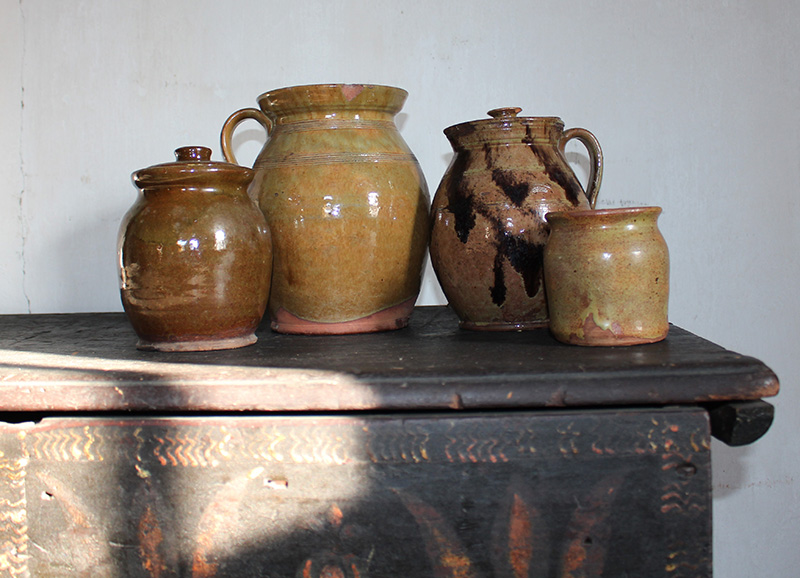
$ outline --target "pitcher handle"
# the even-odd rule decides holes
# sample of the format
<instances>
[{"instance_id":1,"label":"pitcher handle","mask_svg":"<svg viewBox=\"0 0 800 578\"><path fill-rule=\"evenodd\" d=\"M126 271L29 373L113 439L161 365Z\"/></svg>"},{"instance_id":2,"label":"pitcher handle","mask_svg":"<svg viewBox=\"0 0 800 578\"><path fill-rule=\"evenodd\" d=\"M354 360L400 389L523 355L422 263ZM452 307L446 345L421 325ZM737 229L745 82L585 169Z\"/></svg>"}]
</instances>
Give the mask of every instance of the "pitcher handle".
<instances>
[{"instance_id":1,"label":"pitcher handle","mask_svg":"<svg viewBox=\"0 0 800 578\"><path fill-rule=\"evenodd\" d=\"M563 135L558 144L559 151L565 156L565 148L568 141L574 139L581 141L586 148L590 156L591 164L589 177L585 193L588 199L591 208L594 209L596 204L603 173L603 154L598 140L592 133L585 129L581 128L572 128L564 131Z\"/></svg>"},{"instance_id":2,"label":"pitcher handle","mask_svg":"<svg viewBox=\"0 0 800 578\"><path fill-rule=\"evenodd\" d=\"M223 125L220 138L222 151L225 160L230 163L238 164L233 152L232 142L233 132L240 122L246 119L251 119L255 120L264 127L268 138L272 130L273 123L261 110L253 108L246 108L237 111L230 115Z\"/></svg>"}]
</instances>

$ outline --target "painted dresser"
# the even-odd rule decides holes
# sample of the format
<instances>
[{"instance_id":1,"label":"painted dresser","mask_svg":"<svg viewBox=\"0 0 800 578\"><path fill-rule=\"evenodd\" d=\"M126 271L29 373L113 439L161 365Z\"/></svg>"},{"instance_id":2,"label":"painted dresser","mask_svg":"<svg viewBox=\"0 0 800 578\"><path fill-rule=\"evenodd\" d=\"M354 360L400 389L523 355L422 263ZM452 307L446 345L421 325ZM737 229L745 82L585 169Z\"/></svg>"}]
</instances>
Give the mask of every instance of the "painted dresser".
<instances>
[{"instance_id":1,"label":"painted dresser","mask_svg":"<svg viewBox=\"0 0 800 578\"><path fill-rule=\"evenodd\" d=\"M778 394L777 376L759 360L731 352L675 326L662 343L624 348L581 348L559 344L544 330L509 333L460 331L455 315L444 306L415 309L409 328L387 333L335 337L278 335L262 327L257 345L230 351L169 354L137 351L135 336L122 313L0 316L0 577L64 578L391 577L711 577L711 434L734 446L752 443L769 429L773 407L761 399Z\"/></svg>"}]
</instances>

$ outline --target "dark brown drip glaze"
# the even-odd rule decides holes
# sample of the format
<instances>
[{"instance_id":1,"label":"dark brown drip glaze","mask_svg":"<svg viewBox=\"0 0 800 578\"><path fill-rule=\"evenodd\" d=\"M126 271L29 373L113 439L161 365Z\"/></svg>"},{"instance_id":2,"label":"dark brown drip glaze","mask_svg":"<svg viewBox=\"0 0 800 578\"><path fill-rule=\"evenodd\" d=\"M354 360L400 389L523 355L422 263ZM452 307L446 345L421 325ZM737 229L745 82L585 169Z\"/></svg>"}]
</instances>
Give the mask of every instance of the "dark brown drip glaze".
<instances>
[{"instance_id":1,"label":"dark brown drip glaze","mask_svg":"<svg viewBox=\"0 0 800 578\"><path fill-rule=\"evenodd\" d=\"M505 301L507 290L503 268L503 262L506 258L512 267L522 278L526 293L530 297L535 296L540 290L542 279L542 258L544 245L529 241L522 236L509 234L505 227L505 223L482 207L478 207L476 211L492 224L494 231L494 244L496 248L496 253L493 270L494 274L494 283L490 290L492 302L501 307ZM474 212L472 218L474 223Z\"/></svg>"},{"instance_id":2,"label":"dark brown drip glaze","mask_svg":"<svg viewBox=\"0 0 800 578\"><path fill-rule=\"evenodd\" d=\"M521 207L524 202L527 198L531 188L529 183L524 181L517 181L513 172L508 170L494 169L491 174L493 181L511 202L517 207Z\"/></svg>"},{"instance_id":3,"label":"dark brown drip glaze","mask_svg":"<svg viewBox=\"0 0 800 578\"><path fill-rule=\"evenodd\" d=\"M460 184L458 179L449 179L446 186L446 197L449 204L444 208L453 215L455 232L462 243L467 244L471 230L475 227L475 209L472 196L468 190ZM468 164L468 151L460 150L455 153L451 166L448 170L449 174L459 175L463 174Z\"/></svg>"},{"instance_id":4,"label":"dark brown drip glaze","mask_svg":"<svg viewBox=\"0 0 800 578\"><path fill-rule=\"evenodd\" d=\"M550 144L540 146L531 132L530 126L526 126L526 136L522 142L530 147L533 154L541 160L545 171L548 177L562 188L566 198L573 206L578 206L580 202L579 194L584 191L580 183L571 171L563 158L559 154L557 148Z\"/></svg>"},{"instance_id":5,"label":"dark brown drip glaze","mask_svg":"<svg viewBox=\"0 0 800 578\"><path fill-rule=\"evenodd\" d=\"M503 268L503 260L507 259L514 270L522 277L526 293L531 298L539 292L542 278L542 245L531 242L520 236L509 234L505 227L505 222L483 206L475 203L475 198L468 189L460 185L455 181L449 181L446 186L448 205L444 208L453 215L455 232L460 241L465 245L469 240L470 234L476 223L476 215L480 214L491 223L494 231L494 244L497 251L494 264L494 284L490 289L492 302L501 307L505 301L507 290ZM516 181L510 172L497 169L492 171L492 180L498 188L520 210L530 191L529 183ZM456 153L450 171L454 174L462 174L468 164L468 151L462 149ZM489 153L484 148L484 155Z\"/></svg>"},{"instance_id":6,"label":"dark brown drip glaze","mask_svg":"<svg viewBox=\"0 0 800 578\"><path fill-rule=\"evenodd\" d=\"M490 289L493 302L500 307L505 301L506 289L502 266L503 259L507 258L512 267L522 278L526 293L530 297L534 297L539 291L542 279L542 264L543 246L529 241L519 236L498 232L497 245L497 254L494 265L495 283Z\"/></svg>"}]
</instances>

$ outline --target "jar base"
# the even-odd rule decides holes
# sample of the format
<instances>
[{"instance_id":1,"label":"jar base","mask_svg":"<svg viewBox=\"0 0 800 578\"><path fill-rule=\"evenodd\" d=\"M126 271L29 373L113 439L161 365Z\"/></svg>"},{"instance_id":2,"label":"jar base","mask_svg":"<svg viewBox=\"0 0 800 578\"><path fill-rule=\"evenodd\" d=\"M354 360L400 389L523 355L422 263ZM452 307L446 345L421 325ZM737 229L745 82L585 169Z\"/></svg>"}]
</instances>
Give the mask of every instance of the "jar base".
<instances>
[{"instance_id":1,"label":"jar base","mask_svg":"<svg viewBox=\"0 0 800 578\"><path fill-rule=\"evenodd\" d=\"M248 335L227 338L215 339L190 339L179 341L155 341L139 339L136 348L145 351L178 352L206 351L230 349L244 347L256 343L257 338L254 332Z\"/></svg>"},{"instance_id":2,"label":"jar base","mask_svg":"<svg viewBox=\"0 0 800 578\"><path fill-rule=\"evenodd\" d=\"M406 301L358 319L339 322L321 322L306 320L295 315L282 308L278 309L272 317L271 326L273 331L286 334L319 335L337 335L379 332L400 329L406 327L416 301L416 297Z\"/></svg>"},{"instance_id":3,"label":"jar base","mask_svg":"<svg viewBox=\"0 0 800 578\"><path fill-rule=\"evenodd\" d=\"M592 347L632 346L656 343L664 340L667 336L667 331L661 335L654 337L630 336L604 337L580 338L574 335L563 336L553 333L553 337L560 342L572 345Z\"/></svg>"}]
</instances>

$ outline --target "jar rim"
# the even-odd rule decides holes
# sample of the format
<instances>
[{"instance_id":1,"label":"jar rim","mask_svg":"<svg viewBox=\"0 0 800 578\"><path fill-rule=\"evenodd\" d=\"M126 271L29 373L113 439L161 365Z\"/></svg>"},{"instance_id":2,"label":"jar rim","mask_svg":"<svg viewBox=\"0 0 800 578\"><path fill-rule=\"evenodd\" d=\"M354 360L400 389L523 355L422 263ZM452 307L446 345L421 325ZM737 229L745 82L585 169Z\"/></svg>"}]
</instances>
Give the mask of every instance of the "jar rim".
<instances>
[{"instance_id":1,"label":"jar rim","mask_svg":"<svg viewBox=\"0 0 800 578\"><path fill-rule=\"evenodd\" d=\"M328 84L312 84L284 87L265 92L256 99L260 107L266 114L280 116L303 110L318 109L342 108L356 110L373 110L396 114L401 110L408 96L408 92L404 89L392 86L376 84L362 84L330 83Z\"/></svg>"},{"instance_id":2,"label":"jar rim","mask_svg":"<svg viewBox=\"0 0 800 578\"><path fill-rule=\"evenodd\" d=\"M658 206L638 206L634 207L624 207L593 209L580 209L564 211L556 211L550 212L545 215L546 220L550 223L557 221L561 222L570 221L586 221L590 222L601 219L605 219L617 217L623 218L629 216L644 215L648 215L656 217L661 214L662 208Z\"/></svg>"}]
</instances>

